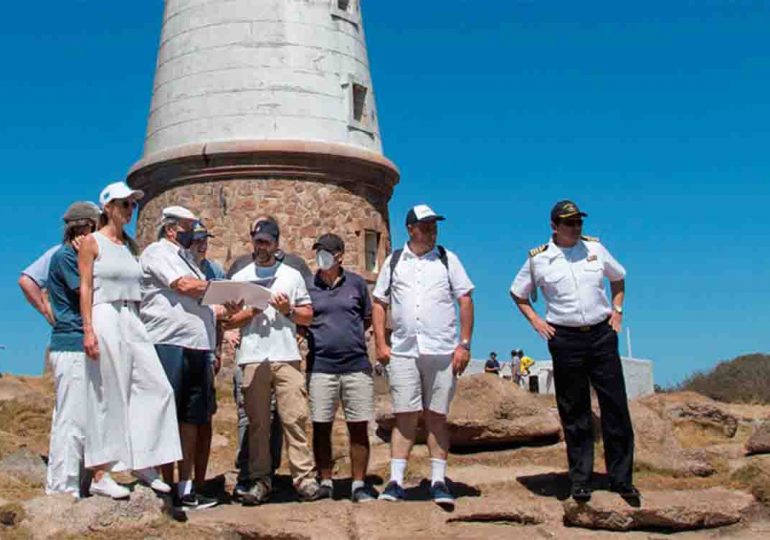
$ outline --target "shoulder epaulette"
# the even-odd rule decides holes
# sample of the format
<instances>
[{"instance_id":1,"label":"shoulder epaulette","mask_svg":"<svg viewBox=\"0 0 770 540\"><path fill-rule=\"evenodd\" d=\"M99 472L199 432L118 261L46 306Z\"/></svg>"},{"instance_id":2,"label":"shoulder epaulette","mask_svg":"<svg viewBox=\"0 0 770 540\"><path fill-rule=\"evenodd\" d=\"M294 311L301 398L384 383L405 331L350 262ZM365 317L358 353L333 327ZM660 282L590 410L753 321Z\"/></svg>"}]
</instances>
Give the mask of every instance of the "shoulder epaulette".
<instances>
[{"instance_id":1,"label":"shoulder epaulette","mask_svg":"<svg viewBox=\"0 0 770 540\"><path fill-rule=\"evenodd\" d=\"M594 242L600 242L600 240L598 237L588 236L584 236L586 235L582 236L581 235L581 239L585 241Z\"/></svg>"},{"instance_id":2,"label":"shoulder epaulette","mask_svg":"<svg viewBox=\"0 0 770 540\"><path fill-rule=\"evenodd\" d=\"M529 256L532 257L544 252L548 249L549 243L544 244L530 250L529 252Z\"/></svg>"}]
</instances>

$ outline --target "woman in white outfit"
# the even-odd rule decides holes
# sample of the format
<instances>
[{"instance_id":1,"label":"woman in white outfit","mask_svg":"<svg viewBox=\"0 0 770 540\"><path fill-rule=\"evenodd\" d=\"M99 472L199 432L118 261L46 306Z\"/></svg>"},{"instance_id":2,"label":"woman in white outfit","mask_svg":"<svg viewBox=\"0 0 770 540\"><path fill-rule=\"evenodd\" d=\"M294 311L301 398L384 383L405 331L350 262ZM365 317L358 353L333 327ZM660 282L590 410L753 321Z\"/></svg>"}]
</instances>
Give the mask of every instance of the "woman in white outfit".
<instances>
[{"instance_id":1,"label":"woman in white outfit","mask_svg":"<svg viewBox=\"0 0 770 540\"><path fill-rule=\"evenodd\" d=\"M85 354L91 359L86 366L87 398L88 415L86 425L85 466L96 471L90 493L118 498L129 497L129 491L115 482L107 471L132 470L134 475L157 491L167 493L172 489L159 478L156 467L179 460L182 456L173 391L138 313L142 273L133 240L125 234L123 227L130 222L137 201L144 192L132 190L120 181L106 187L99 196L103 211L102 227L84 240L79 252L79 269L81 277L81 309L83 321Z\"/></svg>"}]
</instances>

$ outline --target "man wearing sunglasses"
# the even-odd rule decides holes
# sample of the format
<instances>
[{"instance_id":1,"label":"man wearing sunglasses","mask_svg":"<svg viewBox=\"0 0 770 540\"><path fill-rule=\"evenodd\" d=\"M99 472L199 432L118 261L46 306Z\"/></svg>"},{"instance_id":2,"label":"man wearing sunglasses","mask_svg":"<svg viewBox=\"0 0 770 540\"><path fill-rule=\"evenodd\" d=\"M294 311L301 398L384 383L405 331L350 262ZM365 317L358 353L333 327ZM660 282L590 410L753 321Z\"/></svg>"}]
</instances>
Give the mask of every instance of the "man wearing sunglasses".
<instances>
[{"instance_id":1,"label":"man wearing sunglasses","mask_svg":"<svg viewBox=\"0 0 770 540\"><path fill-rule=\"evenodd\" d=\"M553 360L557 404L565 435L572 497L579 502L590 501L594 451L591 412L590 388L594 387L599 401L606 465L612 490L628 501L638 502L639 494L632 482L634 438L618 346L618 334L621 330L623 310L625 270L597 239L582 235L583 218L588 217L573 201L564 200L556 203L551 212L552 237L549 242L531 250L528 258L513 281L510 292L518 308L535 330L546 340ZM542 291L546 304L545 320L535 312L529 298L536 301L538 288ZM612 300L608 301L605 291L605 277L609 280Z\"/></svg>"}]
</instances>

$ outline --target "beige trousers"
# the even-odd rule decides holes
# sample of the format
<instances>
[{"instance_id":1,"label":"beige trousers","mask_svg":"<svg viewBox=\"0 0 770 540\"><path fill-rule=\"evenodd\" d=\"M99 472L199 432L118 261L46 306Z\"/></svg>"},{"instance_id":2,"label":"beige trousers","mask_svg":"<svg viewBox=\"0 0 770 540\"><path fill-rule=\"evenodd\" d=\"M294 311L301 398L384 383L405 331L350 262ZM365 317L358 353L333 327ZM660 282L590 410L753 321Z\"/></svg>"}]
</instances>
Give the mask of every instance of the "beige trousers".
<instances>
[{"instance_id":1,"label":"beige trousers","mask_svg":"<svg viewBox=\"0 0 770 540\"><path fill-rule=\"evenodd\" d=\"M249 419L249 472L252 480L267 478L271 473L270 432L271 419L270 408L271 389L275 392L277 409L283 428L292 478L295 486L313 478L314 464L306 430L309 415L308 398L304 377L300 370L300 361L288 362L264 362L239 366L243 371L242 387L246 412Z\"/></svg>"}]
</instances>

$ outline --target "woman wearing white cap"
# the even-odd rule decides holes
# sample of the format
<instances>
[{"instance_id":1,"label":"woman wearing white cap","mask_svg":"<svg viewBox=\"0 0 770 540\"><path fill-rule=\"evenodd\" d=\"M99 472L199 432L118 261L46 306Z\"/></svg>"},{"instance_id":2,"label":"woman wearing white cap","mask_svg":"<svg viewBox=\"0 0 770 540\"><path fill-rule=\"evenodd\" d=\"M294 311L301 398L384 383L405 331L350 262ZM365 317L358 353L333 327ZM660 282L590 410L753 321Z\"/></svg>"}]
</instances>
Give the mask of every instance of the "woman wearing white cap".
<instances>
[{"instance_id":1,"label":"woman wearing white cap","mask_svg":"<svg viewBox=\"0 0 770 540\"><path fill-rule=\"evenodd\" d=\"M112 479L107 471L133 470L133 474L159 492L168 493L172 489L159 478L155 467L179 460L182 456L178 433L173 392L138 314L142 271L137 258L136 245L123 229L131 220L136 201L143 196L143 192L131 189L121 181L106 186L99 197L103 210L102 227L84 240L79 253L79 269L81 277L81 309L83 321L85 354L91 359L86 368L88 416L86 426L85 451L85 466L97 470L90 492L115 498L126 498L131 493Z\"/></svg>"}]
</instances>

